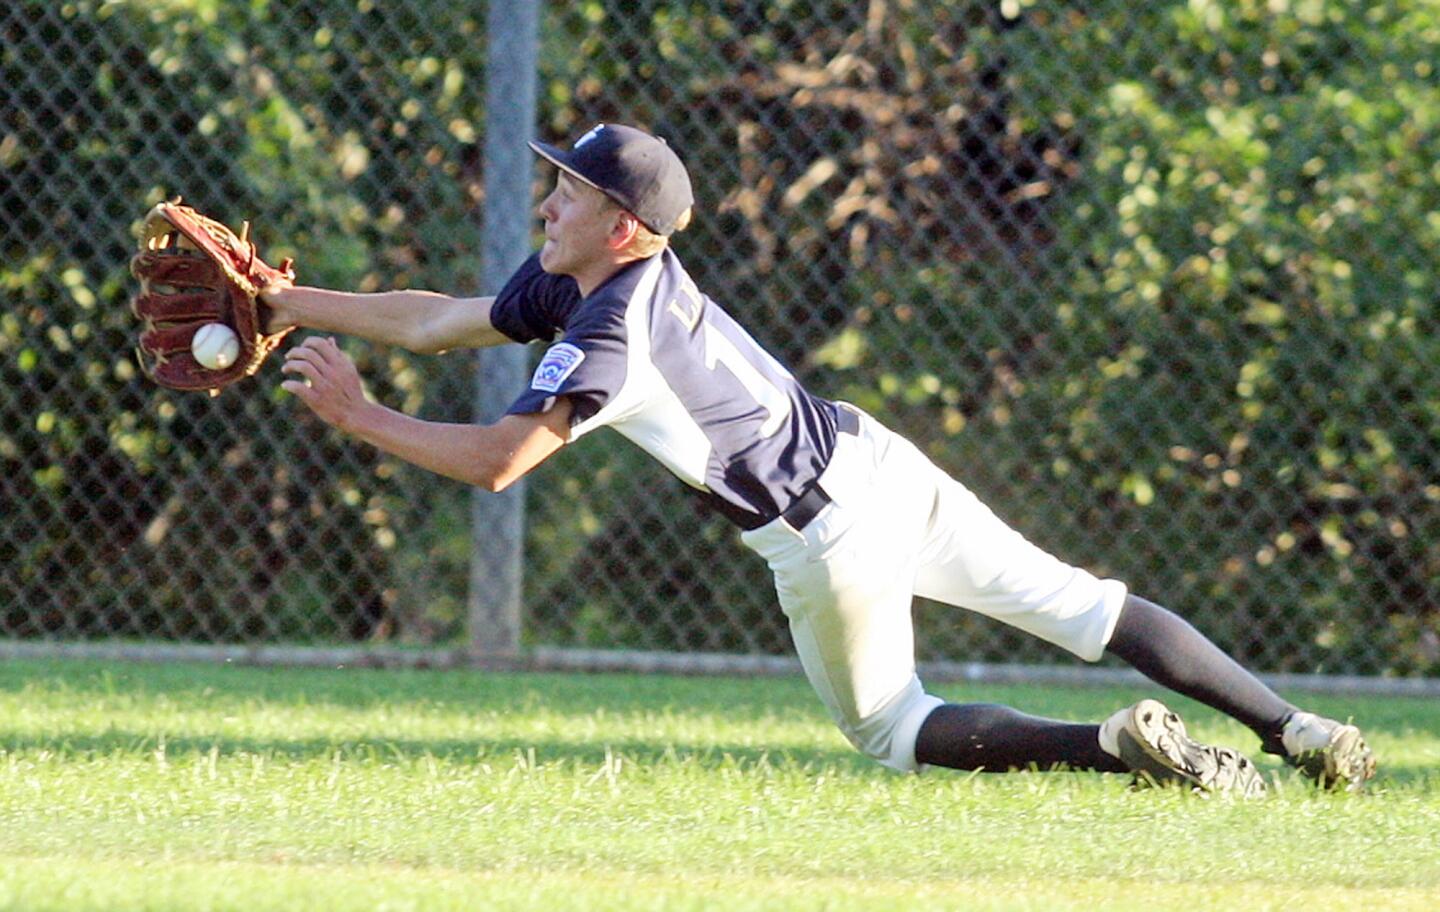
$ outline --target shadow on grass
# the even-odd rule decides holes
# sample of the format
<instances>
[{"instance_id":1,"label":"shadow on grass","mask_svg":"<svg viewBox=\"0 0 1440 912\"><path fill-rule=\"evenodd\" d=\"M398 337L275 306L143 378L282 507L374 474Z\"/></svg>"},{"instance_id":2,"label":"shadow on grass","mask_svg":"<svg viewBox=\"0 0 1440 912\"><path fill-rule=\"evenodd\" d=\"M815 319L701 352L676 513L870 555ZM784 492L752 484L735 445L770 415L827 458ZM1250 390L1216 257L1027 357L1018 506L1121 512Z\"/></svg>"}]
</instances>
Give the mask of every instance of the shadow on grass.
<instances>
[{"instance_id":1,"label":"shadow on grass","mask_svg":"<svg viewBox=\"0 0 1440 912\"><path fill-rule=\"evenodd\" d=\"M143 701L150 697L224 715L261 706L403 711L408 703L425 712L448 711L469 715L542 713L574 717L589 729L598 715L619 718L665 714L724 717L729 722L772 720L778 715L806 717L827 725L813 693L802 678L687 677L672 675L531 673L492 673L470 670L325 669L181 664L28 660L0 665L0 693L44 701L48 695L65 695L103 707L107 700ZM195 735L165 736L165 750L171 758L208 753L261 755L298 761L332 755L402 763L427 757L458 763L512 763L534 751L535 762L598 765L615 753L639 764L694 763L706 768L759 764L880 773L879 765L847 749L836 733L835 749L675 743L654 739L487 739L483 737L424 739L253 738ZM1070 690L1021 685L991 686L946 685L939 689L954 700L1006 702L1023 710L1065 718L1097 718L1133 698L1133 688ZM1354 715L1372 736L1383 733L1394 739L1440 737L1440 710L1432 700L1326 696L1305 703L1337 716ZM108 730L93 734L25 735L0 729L0 748L15 751L48 751L65 756L154 753L162 741L158 732ZM1382 751L1380 788L1434 782L1440 773L1433 764L1388 762ZM1190 719L1199 705L1178 697L1172 701ZM1256 744L1237 741L1233 745L1258 757Z\"/></svg>"},{"instance_id":2,"label":"shadow on grass","mask_svg":"<svg viewBox=\"0 0 1440 912\"><path fill-rule=\"evenodd\" d=\"M475 713L543 707L562 714L604 712L655 712L675 708L722 712L738 717L772 715L776 709L799 708L808 712L815 706L813 695L803 678L690 677L673 675L494 672L455 670L289 668L198 664L146 664L114 662L28 660L0 665L0 694L33 691L87 695L100 699L122 695L131 699L158 696L186 703L257 701L283 706L335 706L358 710L411 702Z\"/></svg>"},{"instance_id":3,"label":"shadow on grass","mask_svg":"<svg viewBox=\"0 0 1440 912\"><path fill-rule=\"evenodd\" d=\"M193 735L176 737L133 731L112 730L92 735L22 736L0 730L0 750L19 755L42 752L64 759L110 758L127 755L141 760L152 758L162 749L167 762L179 765L204 761L214 750L222 760L258 756L270 761L302 763L339 757L344 761L407 765L430 759L458 766L488 766L500 773L515 767L595 768L619 756L628 764L643 766L692 766L702 770L767 768L879 778L896 775L858 753L845 749L777 747L749 744L692 744L633 739L595 739L591 740L451 738L350 740L317 738L299 739ZM1390 788L1408 789L1418 786L1440 790L1440 770L1423 764L1385 764L1368 791L1379 794ZM1279 778L1287 797L1314 795L1315 791L1293 769L1272 763L1266 778ZM941 777L972 774L937 770L927 775Z\"/></svg>"},{"instance_id":4,"label":"shadow on grass","mask_svg":"<svg viewBox=\"0 0 1440 912\"><path fill-rule=\"evenodd\" d=\"M23 736L0 730L0 750L16 754L44 752L64 759L107 758L129 755L137 759L150 759L162 751L168 763L181 764L201 760L216 751L221 758L257 756L270 760L301 762L332 759L338 752L342 760L406 765L431 759L460 766L485 764L507 770L513 766L550 765L596 767L619 755L628 763L643 765L693 765L703 769L770 767L852 772L881 772L882 768L855 752L844 749L769 747L751 744L689 744L633 739L597 739L591 740L450 738L348 740L319 738L299 739L192 735L175 737L135 731L113 730L91 735Z\"/></svg>"}]
</instances>

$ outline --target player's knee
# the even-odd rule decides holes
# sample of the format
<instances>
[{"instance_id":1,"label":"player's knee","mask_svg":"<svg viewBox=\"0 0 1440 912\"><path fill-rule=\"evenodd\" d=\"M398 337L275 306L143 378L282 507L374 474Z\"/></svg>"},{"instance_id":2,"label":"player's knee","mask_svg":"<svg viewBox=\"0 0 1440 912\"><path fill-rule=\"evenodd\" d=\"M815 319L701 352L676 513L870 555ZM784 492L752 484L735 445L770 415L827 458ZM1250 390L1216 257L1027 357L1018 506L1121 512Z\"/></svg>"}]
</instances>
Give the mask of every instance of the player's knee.
<instances>
[{"instance_id":1,"label":"player's knee","mask_svg":"<svg viewBox=\"0 0 1440 912\"><path fill-rule=\"evenodd\" d=\"M916 772L920 768L915 759L915 746L919 731L924 721L935 708L943 703L941 699L925 693L917 680L899 696L878 710L865 716L848 719L838 717L837 722L846 737L857 750L890 768L905 772Z\"/></svg>"}]
</instances>

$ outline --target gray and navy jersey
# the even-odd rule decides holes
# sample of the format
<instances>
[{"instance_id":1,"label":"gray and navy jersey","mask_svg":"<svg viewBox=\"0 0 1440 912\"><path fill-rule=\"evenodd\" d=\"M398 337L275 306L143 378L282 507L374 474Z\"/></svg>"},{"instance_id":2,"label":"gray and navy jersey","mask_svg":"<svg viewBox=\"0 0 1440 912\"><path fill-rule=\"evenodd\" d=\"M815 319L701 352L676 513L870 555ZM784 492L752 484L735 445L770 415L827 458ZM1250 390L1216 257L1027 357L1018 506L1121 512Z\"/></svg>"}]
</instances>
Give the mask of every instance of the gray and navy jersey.
<instances>
[{"instance_id":1,"label":"gray and navy jersey","mask_svg":"<svg viewBox=\"0 0 1440 912\"><path fill-rule=\"evenodd\" d=\"M544 273L535 254L512 277L493 303L491 325L517 342L551 341L528 386L508 411L514 415L546 411L558 395L572 401L571 440L597 427L611 426L661 462L739 526L752 529L775 518L812 485L829 462L837 434L836 404L813 396L716 303L700 292L671 250L628 265L583 299L572 278Z\"/></svg>"}]
</instances>

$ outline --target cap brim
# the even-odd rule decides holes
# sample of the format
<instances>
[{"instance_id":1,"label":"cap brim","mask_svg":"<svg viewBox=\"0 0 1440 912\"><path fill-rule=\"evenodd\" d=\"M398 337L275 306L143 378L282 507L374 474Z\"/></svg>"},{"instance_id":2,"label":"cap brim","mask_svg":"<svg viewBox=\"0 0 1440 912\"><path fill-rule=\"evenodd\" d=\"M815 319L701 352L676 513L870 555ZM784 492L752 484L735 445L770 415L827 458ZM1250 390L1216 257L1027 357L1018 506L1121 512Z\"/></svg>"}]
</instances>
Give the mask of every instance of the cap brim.
<instances>
[{"instance_id":1,"label":"cap brim","mask_svg":"<svg viewBox=\"0 0 1440 912\"><path fill-rule=\"evenodd\" d=\"M570 162L569 154L555 146L537 141L528 141L528 145L535 153L575 179L609 196L604 189L576 169Z\"/></svg>"}]
</instances>

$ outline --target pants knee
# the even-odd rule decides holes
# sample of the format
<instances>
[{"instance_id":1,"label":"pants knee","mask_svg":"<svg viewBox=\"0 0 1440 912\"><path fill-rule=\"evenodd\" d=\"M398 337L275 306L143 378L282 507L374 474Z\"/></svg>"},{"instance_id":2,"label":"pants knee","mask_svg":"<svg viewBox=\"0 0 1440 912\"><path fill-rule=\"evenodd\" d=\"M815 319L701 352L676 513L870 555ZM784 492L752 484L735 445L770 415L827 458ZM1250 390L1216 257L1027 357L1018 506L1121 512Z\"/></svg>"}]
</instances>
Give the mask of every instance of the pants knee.
<instances>
[{"instance_id":1,"label":"pants knee","mask_svg":"<svg viewBox=\"0 0 1440 912\"><path fill-rule=\"evenodd\" d=\"M936 697L925 693L918 679L914 679L902 693L878 710L863 717L841 718L837 713L837 723L842 732L856 749L887 767L903 772L918 772L920 768L915 758L915 746L920 729L925 720L943 701Z\"/></svg>"}]
</instances>

